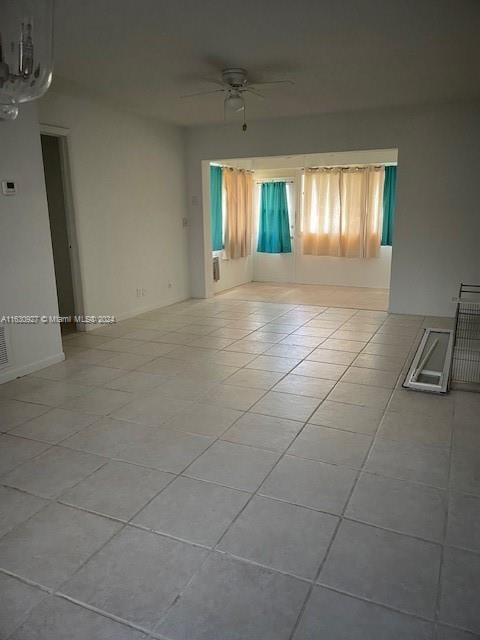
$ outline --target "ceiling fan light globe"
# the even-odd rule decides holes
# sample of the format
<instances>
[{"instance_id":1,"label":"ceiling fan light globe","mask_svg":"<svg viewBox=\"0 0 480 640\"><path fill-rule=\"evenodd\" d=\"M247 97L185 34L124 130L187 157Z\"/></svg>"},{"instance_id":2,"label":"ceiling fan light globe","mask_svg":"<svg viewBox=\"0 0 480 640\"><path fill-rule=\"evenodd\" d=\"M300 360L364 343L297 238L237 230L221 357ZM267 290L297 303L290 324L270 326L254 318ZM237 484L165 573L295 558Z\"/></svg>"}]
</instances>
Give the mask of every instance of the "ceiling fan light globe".
<instances>
[{"instance_id":1,"label":"ceiling fan light globe","mask_svg":"<svg viewBox=\"0 0 480 640\"><path fill-rule=\"evenodd\" d=\"M243 98L239 95L230 95L225 98L225 106L226 110L233 112L239 112L244 110L245 106Z\"/></svg>"}]
</instances>

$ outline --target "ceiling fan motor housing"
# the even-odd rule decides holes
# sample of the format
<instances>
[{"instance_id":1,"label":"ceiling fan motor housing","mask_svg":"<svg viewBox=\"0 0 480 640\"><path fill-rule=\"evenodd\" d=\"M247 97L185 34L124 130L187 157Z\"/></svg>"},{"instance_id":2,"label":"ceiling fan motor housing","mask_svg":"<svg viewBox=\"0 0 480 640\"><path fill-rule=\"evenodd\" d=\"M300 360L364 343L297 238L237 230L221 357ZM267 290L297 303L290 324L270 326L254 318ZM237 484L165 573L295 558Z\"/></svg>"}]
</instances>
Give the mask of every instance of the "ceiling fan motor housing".
<instances>
[{"instance_id":1,"label":"ceiling fan motor housing","mask_svg":"<svg viewBox=\"0 0 480 640\"><path fill-rule=\"evenodd\" d=\"M223 82L231 86L232 88L239 89L243 87L247 84L247 73L245 69L241 68L231 68L223 70L222 75Z\"/></svg>"}]
</instances>

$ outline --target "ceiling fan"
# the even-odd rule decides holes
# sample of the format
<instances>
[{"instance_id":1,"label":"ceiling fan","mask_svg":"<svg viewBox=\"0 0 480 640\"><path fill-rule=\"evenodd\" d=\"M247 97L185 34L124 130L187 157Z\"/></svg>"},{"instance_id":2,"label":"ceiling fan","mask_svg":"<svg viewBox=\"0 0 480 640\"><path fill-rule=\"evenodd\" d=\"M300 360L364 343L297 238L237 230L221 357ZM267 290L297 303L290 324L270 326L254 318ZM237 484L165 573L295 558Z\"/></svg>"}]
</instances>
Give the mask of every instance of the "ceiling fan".
<instances>
[{"instance_id":1,"label":"ceiling fan","mask_svg":"<svg viewBox=\"0 0 480 640\"><path fill-rule=\"evenodd\" d=\"M243 93L249 93L261 99L266 97L256 88L271 85L292 85L295 83L290 80L282 80L259 82L250 82L246 70L242 68L227 68L222 71L221 80L207 80L221 87L221 88L199 92L192 94L181 96L183 98L190 98L220 93L224 93L224 113L225 119L228 112L243 112L244 119L242 129L245 133L247 129L246 118L246 105Z\"/></svg>"}]
</instances>

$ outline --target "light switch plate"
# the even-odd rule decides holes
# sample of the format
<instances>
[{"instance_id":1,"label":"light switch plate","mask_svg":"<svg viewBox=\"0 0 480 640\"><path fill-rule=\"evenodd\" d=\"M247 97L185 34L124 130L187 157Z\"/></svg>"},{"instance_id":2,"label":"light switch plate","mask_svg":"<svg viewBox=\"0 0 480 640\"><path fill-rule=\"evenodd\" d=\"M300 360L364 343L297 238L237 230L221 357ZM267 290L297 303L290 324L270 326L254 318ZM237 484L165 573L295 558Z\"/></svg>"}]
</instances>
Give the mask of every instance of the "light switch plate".
<instances>
[{"instance_id":1,"label":"light switch plate","mask_svg":"<svg viewBox=\"0 0 480 640\"><path fill-rule=\"evenodd\" d=\"M1 183L3 196L4 195L14 195L17 193L17 189L15 181L11 180L3 180Z\"/></svg>"}]
</instances>

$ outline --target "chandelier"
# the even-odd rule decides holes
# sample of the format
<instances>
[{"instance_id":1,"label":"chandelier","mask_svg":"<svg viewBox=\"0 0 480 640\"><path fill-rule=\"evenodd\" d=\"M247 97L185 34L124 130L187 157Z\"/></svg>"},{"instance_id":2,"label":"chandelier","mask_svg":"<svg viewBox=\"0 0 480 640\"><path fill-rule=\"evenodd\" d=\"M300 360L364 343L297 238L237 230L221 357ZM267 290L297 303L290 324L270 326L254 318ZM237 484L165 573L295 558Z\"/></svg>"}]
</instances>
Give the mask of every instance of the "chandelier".
<instances>
[{"instance_id":1,"label":"chandelier","mask_svg":"<svg viewBox=\"0 0 480 640\"><path fill-rule=\"evenodd\" d=\"M53 0L0 0L0 119L12 120L17 117L20 103L31 101L41 97L51 85L53 66Z\"/></svg>"}]
</instances>

